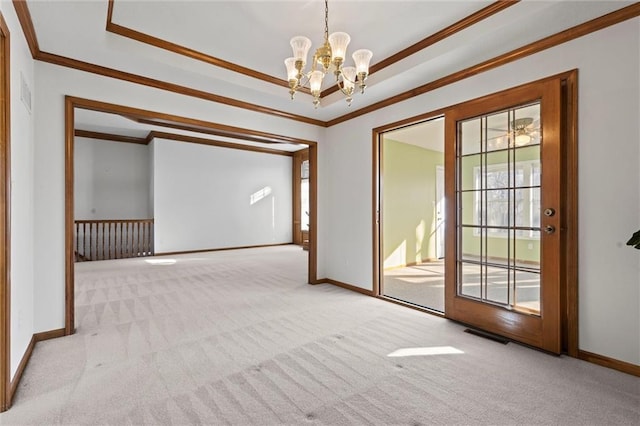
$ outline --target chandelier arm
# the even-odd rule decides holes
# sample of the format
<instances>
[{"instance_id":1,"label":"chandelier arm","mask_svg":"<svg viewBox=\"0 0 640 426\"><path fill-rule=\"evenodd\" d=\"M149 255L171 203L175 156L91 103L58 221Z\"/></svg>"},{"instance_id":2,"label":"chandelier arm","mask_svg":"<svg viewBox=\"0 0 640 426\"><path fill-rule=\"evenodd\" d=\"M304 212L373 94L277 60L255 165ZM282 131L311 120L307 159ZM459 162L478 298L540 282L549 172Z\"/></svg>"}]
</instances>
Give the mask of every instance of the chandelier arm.
<instances>
[{"instance_id":1,"label":"chandelier arm","mask_svg":"<svg viewBox=\"0 0 640 426\"><path fill-rule=\"evenodd\" d=\"M338 72L336 76L336 81L338 82L341 76L342 78L342 79L347 81L350 83L355 84L353 85L357 84L357 77L353 80L349 79L344 73L340 72Z\"/></svg>"},{"instance_id":2,"label":"chandelier arm","mask_svg":"<svg viewBox=\"0 0 640 426\"><path fill-rule=\"evenodd\" d=\"M298 81L298 89L306 87L310 80L310 76L311 72L307 72L309 73L303 73L301 78Z\"/></svg>"},{"instance_id":3,"label":"chandelier arm","mask_svg":"<svg viewBox=\"0 0 640 426\"><path fill-rule=\"evenodd\" d=\"M350 105L357 86L359 91L363 93L366 86L364 82L368 73L369 62L372 54L369 50L364 49L354 52L355 67L350 66L343 69L343 57L346 53L346 46L349 42L350 38L348 34L339 32L331 35L338 56L334 58L333 47L329 41L329 30L328 26L329 18L328 0L325 1L324 43L316 49L308 72L304 71L305 60L312 42L306 37L296 36L290 42L294 52L294 57L285 60L289 77L289 87L292 100L298 90L308 87L314 99L313 103L316 108L320 105L321 85L332 67L335 75L336 86L345 97L348 104Z\"/></svg>"},{"instance_id":4,"label":"chandelier arm","mask_svg":"<svg viewBox=\"0 0 640 426\"><path fill-rule=\"evenodd\" d=\"M344 79L342 82L342 86L340 80L336 79L336 85L338 89L345 97L346 103L350 106L353 99L352 96L354 93L354 88L353 86L348 89L347 90L344 86ZM349 81L351 80L347 79L345 80Z\"/></svg>"},{"instance_id":5,"label":"chandelier arm","mask_svg":"<svg viewBox=\"0 0 640 426\"><path fill-rule=\"evenodd\" d=\"M344 88L344 82L342 85L340 81L336 81L336 85L339 90L346 96L351 96L349 95L353 94L353 89L351 89L351 93L348 92L350 91Z\"/></svg>"}]
</instances>

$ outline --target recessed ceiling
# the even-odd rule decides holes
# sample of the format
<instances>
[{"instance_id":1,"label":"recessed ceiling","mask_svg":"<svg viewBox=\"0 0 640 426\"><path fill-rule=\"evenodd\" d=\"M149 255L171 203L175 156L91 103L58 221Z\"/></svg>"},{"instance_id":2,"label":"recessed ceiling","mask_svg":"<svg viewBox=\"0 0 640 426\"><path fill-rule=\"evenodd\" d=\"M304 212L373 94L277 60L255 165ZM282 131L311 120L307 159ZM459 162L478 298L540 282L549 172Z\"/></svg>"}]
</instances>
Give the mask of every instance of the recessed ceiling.
<instances>
[{"instance_id":1,"label":"recessed ceiling","mask_svg":"<svg viewBox=\"0 0 640 426\"><path fill-rule=\"evenodd\" d=\"M310 94L298 93L292 102L286 87L149 44L105 30L110 2L106 0L84 1L52 1L28 0L28 5L41 51L159 80L322 121L328 121L422 85L629 5L634 2L622 1L525 1L517 2L458 31L449 31L437 42L375 72L368 78L366 95L356 95L349 109L339 93L324 96L320 108L313 109ZM113 0L111 22L143 36L180 46L193 52L214 57L279 80L285 80L284 59L290 55L289 38L299 34L308 36L313 42L312 51L322 41L324 4L321 0L311 1L143 1ZM374 51L373 66L418 42L427 38L494 3L487 1L329 1L329 31L344 30L352 36L349 52L365 47Z\"/></svg>"}]
</instances>

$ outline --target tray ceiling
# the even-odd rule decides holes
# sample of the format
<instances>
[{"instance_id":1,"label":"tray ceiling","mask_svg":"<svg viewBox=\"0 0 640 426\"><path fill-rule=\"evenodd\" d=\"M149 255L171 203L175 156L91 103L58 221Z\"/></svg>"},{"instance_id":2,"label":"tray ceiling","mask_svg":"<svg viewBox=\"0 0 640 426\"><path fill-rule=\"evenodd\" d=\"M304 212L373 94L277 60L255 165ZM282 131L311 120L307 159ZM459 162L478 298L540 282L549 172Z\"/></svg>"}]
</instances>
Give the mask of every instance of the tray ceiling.
<instances>
[{"instance_id":1,"label":"tray ceiling","mask_svg":"<svg viewBox=\"0 0 640 426\"><path fill-rule=\"evenodd\" d=\"M107 30L108 0L76 1L52 1L30 0L27 2L41 51L159 80L322 121L328 121L438 79L632 4L624 1L520 1L443 38L435 43L370 74L366 95L355 95L352 106L348 107L339 92L323 96L321 106L314 110L310 94L298 93L294 101L290 100L287 88L233 69L222 67ZM180 46L198 54L219 59L282 81L286 78L283 60L290 55L289 40L293 35L305 35L313 41L312 52L322 40L324 3L320 0L308 1L145 1L113 0L111 22L145 37ZM373 51L372 66L493 4L487 1L346 1L334 0L329 2L329 31L346 31L352 39L348 52L367 47Z\"/></svg>"}]
</instances>

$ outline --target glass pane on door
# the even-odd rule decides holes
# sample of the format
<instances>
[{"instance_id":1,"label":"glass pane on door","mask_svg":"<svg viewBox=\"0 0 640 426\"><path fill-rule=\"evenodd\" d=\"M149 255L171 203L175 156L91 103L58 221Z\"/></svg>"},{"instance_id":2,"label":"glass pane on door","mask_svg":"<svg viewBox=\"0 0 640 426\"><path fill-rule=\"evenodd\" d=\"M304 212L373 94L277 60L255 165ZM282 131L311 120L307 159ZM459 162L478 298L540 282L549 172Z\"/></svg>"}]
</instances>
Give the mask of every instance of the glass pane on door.
<instances>
[{"instance_id":1,"label":"glass pane on door","mask_svg":"<svg viewBox=\"0 0 640 426\"><path fill-rule=\"evenodd\" d=\"M458 239L457 260L457 295L508 308L539 315L540 311L540 192L541 172L540 151L541 141L540 102L525 105L457 122L458 141L457 156L458 176L456 186L456 196L459 207L456 234Z\"/></svg>"}]
</instances>

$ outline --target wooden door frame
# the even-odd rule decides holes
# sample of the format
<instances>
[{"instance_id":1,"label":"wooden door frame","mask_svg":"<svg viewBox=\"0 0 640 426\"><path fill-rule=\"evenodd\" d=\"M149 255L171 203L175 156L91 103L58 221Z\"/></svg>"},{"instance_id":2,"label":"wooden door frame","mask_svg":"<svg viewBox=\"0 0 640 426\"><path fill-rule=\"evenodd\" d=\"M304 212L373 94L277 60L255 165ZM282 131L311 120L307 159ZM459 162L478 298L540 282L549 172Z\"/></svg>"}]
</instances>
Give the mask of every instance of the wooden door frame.
<instances>
[{"instance_id":1,"label":"wooden door frame","mask_svg":"<svg viewBox=\"0 0 640 426\"><path fill-rule=\"evenodd\" d=\"M6 411L11 406L11 352L10 325L11 311L10 250L11 246L10 233L11 225L10 212L11 208L10 197L11 173L10 166L10 104L11 100L10 91L10 35L8 27L0 12L0 65L3 69L0 81L0 134L0 169L2 173L0 180L0 242L0 344L2 348L0 352L0 411Z\"/></svg>"},{"instance_id":2,"label":"wooden door frame","mask_svg":"<svg viewBox=\"0 0 640 426\"><path fill-rule=\"evenodd\" d=\"M561 267L562 236L564 232L560 225L564 212L561 200L561 189L564 185L564 175L560 160L564 157L561 151L562 135L561 79L544 79L467 101L452 108L446 113L445 136L448 149L445 153L447 205L456 207L447 211L446 223L452 225L448 233L445 262L445 316L451 319L554 353L562 353L562 329L561 294L563 273ZM548 217L541 214L540 243L542 248L540 252L541 278L548 278L540 285L540 315L533 315L502 307L460 294L458 273L460 242L458 233L461 221L458 194L461 176L458 155L459 134L458 123L463 120L479 117L529 104L540 101L540 116L543 127L543 140L540 149L540 161L543 171L542 177L541 206L555 209L556 213ZM542 232L543 227L552 225L558 231L548 234Z\"/></svg>"},{"instance_id":3,"label":"wooden door frame","mask_svg":"<svg viewBox=\"0 0 640 426\"><path fill-rule=\"evenodd\" d=\"M565 181L561 190L562 208L564 212L561 225L564 250L561 265L563 279L561 283L561 299L562 351L571 357L579 357L578 274L578 70L575 69L535 81L539 82L556 79L561 80L562 112L563 162L562 166L565 174ZM381 181L383 173L381 166L381 138L383 133L443 115L459 104L420 114L372 129L372 202L373 294L380 298L380 285L382 236L380 230L381 216L380 207ZM513 88L514 89L531 83L527 83ZM432 314L432 311L419 309ZM445 232L451 232L450 226Z\"/></svg>"},{"instance_id":4,"label":"wooden door frame","mask_svg":"<svg viewBox=\"0 0 640 426\"><path fill-rule=\"evenodd\" d=\"M440 109L372 129L372 182L373 191L372 195L373 213L372 221L373 229L373 239L372 243L373 251L373 287L372 291L374 296L438 316L444 316L440 312L399 300L387 298L383 294L383 284L381 279L383 262L380 262L383 246L383 234L381 230L383 219L383 213L381 210L383 199L382 186L383 168L383 149L382 138L384 133L415 125L444 117L445 109Z\"/></svg>"},{"instance_id":5,"label":"wooden door frame","mask_svg":"<svg viewBox=\"0 0 640 426\"><path fill-rule=\"evenodd\" d=\"M302 216L301 207L301 166L303 162L309 159L309 149L304 149L293 153L292 161L293 191L292 197L293 201L292 209L293 211L292 236L293 244L299 245L303 244L302 230L300 228Z\"/></svg>"},{"instance_id":6,"label":"wooden door frame","mask_svg":"<svg viewBox=\"0 0 640 426\"><path fill-rule=\"evenodd\" d=\"M74 269L74 162L75 108L101 112L119 114L138 121L149 120L154 120L165 125L172 122L176 126L188 126L219 135L239 139L245 138L254 140L261 139L267 141L308 145L310 166L310 227L308 259L308 283L317 285L317 234L317 142L283 135L269 133L246 128L242 128L196 119L153 111L70 96L65 96L65 103L65 335L72 335L75 331Z\"/></svg>"}]
</instances>

